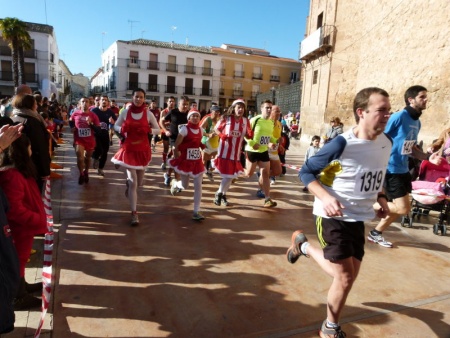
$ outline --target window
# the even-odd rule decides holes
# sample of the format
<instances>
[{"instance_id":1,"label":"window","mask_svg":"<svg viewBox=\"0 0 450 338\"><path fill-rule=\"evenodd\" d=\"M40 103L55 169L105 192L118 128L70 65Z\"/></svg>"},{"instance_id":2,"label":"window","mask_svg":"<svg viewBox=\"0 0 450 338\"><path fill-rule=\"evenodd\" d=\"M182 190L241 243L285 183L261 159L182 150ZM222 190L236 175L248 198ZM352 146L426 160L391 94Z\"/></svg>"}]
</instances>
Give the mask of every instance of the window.
<instances>
[{"instance_id":1,"label":"window","mask_svg":"<svg viewBox=\"0 0 450 338\"><path fill-rule=\"evenodd\" d=\"M54 63L54 54L52 53L50 53L50 62L53 63Z\"/></svg>"},{"instance_id":2,"label":"window","mask_svg":"<svg viewBox=\"0 0 450 338\"><path fill-rule=\"evenodd\" d=\"M186 58L186 60L185 73L190 74L195 74L194 61L194 59L192 58Z\"/></svg>"},{"instance_id":3,"label":"window","mask_svg":"<svg viewBox=\"0 0 450 338\"><path fill-rule=\"evenodd\" d=\"M254 85L252 85L252 98L255 99L256 97L260 92L260 85L258 84Z\"/></svg>"},{"instance_id":4,"label":"window","mask_svg":"<svg viewBox=\"0 0 450 338\"><path fill-rule=\"evenodd\" d=\"M194 95L193 80L192 78L186 78L185 81L185 87L184 94L189 95Z\"/></svg>"},{"instance_id":5,"label":"window","mask_svg":"<svg viewBox=\"0 0 450 338\"><path fill-rule=\"evenodd\" d=\"M168 57L167 71L176 72L177 72L176 56L170 55Z\"/></svg>"},{"instance_id":6,"label":"window","mask_svg":"<svg viewBox=\"0 0 450 338\"><path fill-rule=\"evenodd\" d=\"M173 76L167 76L167 80L166 93L171 93L176 94L175 77Z\"/></svg>"},{"instance_id":7,"label":"window","mask_svg":"<svg viewBox=\"0 0 450 338\"><path fill-rule=\"evenodd\" d=\"M12 71L12 62L10 61L1 60L1 67L0 76L0 80L7 81L11 81L13 80Z\"/></svg>"},{"instance_id":8,"label":"window","mask_svg":"<svg viewBox=\"0 0 450 338\"><path fill-rule=\"evenodd\" d=\"M242 77L244 77L244 73L243 68L244 70L243 64L239 64L237 63L235 64L234 77L244 78Z\"/></svg>"},{"instance_id":9,"label":"window","mask_svg":"<svg viewBox=\"0 0 450 338\"><path fill-rule=\"evenodd\" d=\"M130 63L135 64L137 64L139 59L139 53L138 51L134 51L130 50Z\"/></svg>"},{"instance_id":10,"label":"window","mask_svg":"<svg viewBox=\"0 0 450 338\"><path fill-rule=\"evenodd\" d=\"M159 69L158 58L158 54L152 53L150 53L149 56L149 62L148 69L157 70Z\"/></svg>"},{"instance_id":11,"label":"window","mask_svg":"<svg viewBox=\"0 0 450 338\"><path fill-rule=\"evenodd\" d=\"M323 26L323 12L319 14L317 20L317 29L318 29Z\"/></svg>"},{"instance_id":12,"label":"window","mask_svg":"<svg viewBox=\"0 0 450 338\"><path fill-rule=\"evenodd\" d=\"M280 80L279 74L279 70L277 69L272 69L271 72L270 81L279 82Z\"/></svg>"},{"instance_id":13,"label":"window","mask_svg":"<svg viewBox=\"0 0 450 338\"><path fill-rule=\"evenodd\" d=\"M157 92L158 90L158 84L157 86L158 80L158 76L154 74L149 74L148 79L148 86L147 90L151 92Z\"/></svg>"},{"instance_id":14,"label":"window","mask_svg":"<svg viewBox=\"0 0 450 338\"><path fill-rule=\"evenodd\" d=\"M38 82L37 75L35 71L35 63L30 63L26 62L24 63L25 71L25 78L26 82L30 83L34 82ZM57 81L60 83L61 83L61 81ZM60 75L61 77L61 74Z\"/></svg>"},{"instance_id":15,"label":"window","mask_svg":"<svg viewBox=\"0 0 450 338\"><path fill-rule=\"evenodd\" d=\"M133 90L138 88L139 87L138 78L138 73L136 73L130 72L129 75L128 90Z\"/></svg>"},{"instance_id":16,"label":"window","mask_svg":"<svg viewBox=\"0 0 450 338\"><path fill-rule=\"evenodd\" d=\"M206 96L211 96L210 84L210 80L203 80L202 83L202 88L201 95Z\"/></svg>"},{"instance_id":17,"label":"window","mask_svg":"<svg viewBox=\"0 0 450 338\"><path fill-rule=\"evenodd\" d=\"M255 79L263 80L262 79L262 68L259 66L254 66L253 69L253 74L252 78Z\"/></svg>"},{"instance_id":18,"label":"window","mask_svg":"<svg viewBox=\"0 0 450 338\"><path fill-rule=\"evenodd\" d=\"M290 77L290 83L294 83L298 81L298 72L291 72Z\"/></svg>"},{"instance_id":19,"label":"window","mask_svg":"<svg viewBox=\"0 0 450 338\"><path fill-rule=\"evenodd\" d=\"M315 70L313 74L313 84L317 84L318 78L318 70Z\"/></svg>"},{"instance_id":20,"label":"window","mask_svg":"<svg viewBox=\"0 0 450 338\"><path fill-rule=\"evenodd\" d=\"M234 83L233 88L233 95L234 97L238 97L238 98L243 96L242 85L241 83Z\"/></svg>"},{"instance_id":21,"label":"window","mask_svg":"<svg viewBox=\"0 0 450 338\"><path fill-rule=\"evenodd\" d=\"M209 60L204 60L202 75L210 76L214 75L213 74L211 66L211 61Z\"/></svg>"}]
</instances>

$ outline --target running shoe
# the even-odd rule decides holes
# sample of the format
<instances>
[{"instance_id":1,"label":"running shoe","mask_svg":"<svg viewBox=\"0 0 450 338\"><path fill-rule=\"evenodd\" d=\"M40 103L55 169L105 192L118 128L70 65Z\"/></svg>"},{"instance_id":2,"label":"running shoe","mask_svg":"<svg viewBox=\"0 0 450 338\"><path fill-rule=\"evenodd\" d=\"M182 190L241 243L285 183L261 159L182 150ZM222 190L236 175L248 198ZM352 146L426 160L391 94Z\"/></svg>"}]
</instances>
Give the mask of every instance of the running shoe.
<instances>
[{"instance_id":1,"label":"running shoe","mask_svg":"<svg viewBox=\"0 0 450 338\"><path fill-rule=\"evenodd\" d=\"M132 212L131 220L131 224L129 225L134 226L140 225L139 224L139 220L137 212Z\"/></svg>"},{"instance_id":2,"label":"running shoe","mask_svg":"<svg viewBox=\"0 0 450 338\"><path fill-rule=\"evenodd\" d=\"M392 248L393 246L394 245L390 242L386 241L382 235L381 234L377 235L372 233L372 231L370 231L368 237L367 237L369 241L380 245L383 247Z\"/></svg>"},{"instance_id":3,"label":"running shoe","mask_svg":"<svg viewBox=\"0 0 450 338\"><path fill-rule=\"evenodd\" d=\"M103 169L100 169L99 167L98 171L98 175L103 176L105 176Z\"/></svg>"},{"instance_id":4,"label":"running shoe","mask_svg":"<svg viewBox=\"0 0 450 338\"><path fill-rule=\"evenodd\" d=\"M222 199L223 195L222 193L218 192L215 193L214 203L215 205L220 206L221 204Z\"/></svg>"},{"instance_id":5,"label":"running shoe","mask_svg":"<svg viewBox=\"0 0 450 338\"><path fill-rule=\"evenodd\" d=\"M173 179L175 180L172 180L170 191L173 196L174 196L180 192L181 192L181 189L177 187L177 180Z\"/></svg>"},{"instance_id":6,"label":"running shoe","mask_svg":"<svg viewBox=\"0 0 450 338\"><path fill-rule=\"evenodd\" d=\"M326 319L322 324L321 328L319 331L319 336L322 338L344 338L346 337L346 333L342 331L340 326L339 326L335 328L328 328L326 325Z\"/></svg>"},{"instance_id":7,"label":"running shoe","mask_svg":"<svg viewBox=\"0 0 450 338\"><path fill-rule=\"evenodd\" d=\"M270 208L278 206L276 205L278 204L274 201L273 201L269 198L265 200L264 205L265 208Z\"/></svg>"},{"instance_id":8,"label":"running shoe","mask_svg":"<svg viewBox=\"0 0 450 338\"><path fill-rule=\"evenodd\" d=\"M202 214L197 212L198 213L194 212L193 215L192 219L198 221L204 220L205 218Z\"/></svg>"},{"instance_id":9,"label":"running shoe","mask_svg":"<svg viewBox=\"0 0 450 338\"><path fill-rule=\"evenodd\" d=\"M161 165L161 168L164 172L166 169L166 164L164 161Z\"/></svg>"},{"instance_id":10,"label":"running shoe","mask_svg":"<svg viewBox=\"0 0 450 338\"><path fill-rule=\"evenodd\" d=\"M170 186L171 182L171 177L166 173L164 173L164 185L169 186Z\"/></svg>"},{"instance_id":11,"label":"running shoe","mask_svg":"<svg viewBox=\"0 0 450 338\"><path fill-rule=\"evenodd\" d=\"M301 230L297 230L292 234L291 241L291 245L288 249L286 254L288 262L292 263L293 264L299 259L301 255L308 257L310 257L302 253L301 249L301 245L306 242L307 242L307 238L306 237Z\"/></svg>"},{"instance_id":12,"label":"running shoe","mask_svg":"<svg viewBox=\"0 0 450 338\"><path fill-rule=\"evenodd\" d=\"M270 185L274 185L276 182L276 180L274 176L271 176L270 179Z\"/></svg>"},{"instance_id":13,"label":"running shoe","mask_svg":"<svg viewBox=\"0 0 450 338\"><path fill-rule=\"evenodd\" d=\"M225 194L223 194L222 197L222 203L224 206L228 206L229 204L228 202Z\"/></svg>"},{"instance_id":14,"label":"running shoe","mask_svg":"<svg viewBox=\"0 0 450 338\"><path fill-rule=\"evenodd\" d=\"M259 198L265 198L265 196L264 192L260 189L258 191L257 189L256 196Z\"/></svg>"},{"instance_id":15,"label":"running shoe","mask_svg":"<svg viewBox=\"0 0 450 338\"><path fill-rule=\"evenodd\" d=\"M206 175L211 182L214 182L214 178L212 172L208 171L207 170Z\"/></svg>"},{"instance_id":16,"label":"running shoe","mask_svg":"<svg viewBox=\"0 0 450 338\"><path fill-rule=\"evenodd\" d=\"M78 182L79 185L82 185L84 182L85 181L84 176L82 173L79 177Z\"/></svg>"},{"instance_id":17,"label":"running shoe","mask_svg":"<svg viewBox=\"0 0 450 338\"><path fill-rule=\"evenodd\" d=\"M98 168L99 164L99 159L93 159L93 168L96 169Z\"/></svg>"}]
</instances>

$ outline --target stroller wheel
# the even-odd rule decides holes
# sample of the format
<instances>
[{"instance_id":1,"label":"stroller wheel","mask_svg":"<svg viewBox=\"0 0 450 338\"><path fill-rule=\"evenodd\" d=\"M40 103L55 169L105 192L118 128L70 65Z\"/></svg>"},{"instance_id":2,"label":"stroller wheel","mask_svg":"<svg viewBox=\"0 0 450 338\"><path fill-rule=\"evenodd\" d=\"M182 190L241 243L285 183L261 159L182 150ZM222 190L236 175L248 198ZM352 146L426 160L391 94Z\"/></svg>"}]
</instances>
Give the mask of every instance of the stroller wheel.
<instances>
[{"instance_id":1,"label":"stroller wheel","mask_svg":"<svg viewBox=\"0 0 450 338\"><path fill-rule=\"evenodd\" d=\"M440 234L439 233L439 224L434 224L433 227L433 233L436 235Z\"/></svg>"},{"instance_id":2,"label":"stroller wheel","mask_svg":"<svg viewBox=\"0 0 450 338\"><path fill-rule=\"evenodd\" d=\"M402 216L401 223L400 223L402 227L405 227L405 224L409 223L409 217L407 216Z\"/></svg>"},{"instance_id":3,"label":"stroller wheel","mask_svg":"<svg viewBox=\"0 0 450 338\"><path fill-rule=\"evenodd\" d=\"M411 228L412 228L413 223L413 219L411 217L409 220L408 227Z\"/></svg>"},{"instance_id":4,"label":"stroller wheel","mask_svg":"<svg viewBox=\"0 0 450 338\"><path fill-rule=\"evenodd\" d=\"M446 225L444 224L442 224L441 232L442 236L446 236L447 230Z\"/></svg>"}]
</instances>

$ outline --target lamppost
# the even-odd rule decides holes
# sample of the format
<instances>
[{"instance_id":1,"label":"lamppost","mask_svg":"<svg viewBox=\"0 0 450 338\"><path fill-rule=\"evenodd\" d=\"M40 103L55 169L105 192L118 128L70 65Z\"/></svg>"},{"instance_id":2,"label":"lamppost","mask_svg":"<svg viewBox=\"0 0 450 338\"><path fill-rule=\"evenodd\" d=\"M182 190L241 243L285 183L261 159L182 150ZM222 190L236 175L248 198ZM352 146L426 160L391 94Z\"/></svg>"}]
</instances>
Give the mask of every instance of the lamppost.
<instances>
[{"instance_id":1,"label":"lamppost","mask_svg":"<svg viewBox=\"0 0 450 338\"><path fill-rule=\"evenodd\" d=\"M274 86L270 88L272 95L272 103L275 104L276 102L276 89Z\"/></svg>"}]
</instances>

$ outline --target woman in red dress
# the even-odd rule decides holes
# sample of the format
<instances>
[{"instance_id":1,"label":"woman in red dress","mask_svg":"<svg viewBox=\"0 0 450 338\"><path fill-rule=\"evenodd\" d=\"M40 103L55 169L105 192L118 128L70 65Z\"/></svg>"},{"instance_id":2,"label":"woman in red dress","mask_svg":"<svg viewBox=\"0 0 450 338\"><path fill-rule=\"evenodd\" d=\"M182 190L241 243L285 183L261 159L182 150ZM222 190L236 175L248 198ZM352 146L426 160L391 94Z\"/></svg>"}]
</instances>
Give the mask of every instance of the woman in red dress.
<instances>
[{"instance_id":1,"label":"woman in red dress","mask_svg":"<svg viewBox=\"0 0 450 338\"><path fill-rule=\"evenodd\" d=\"M236 99L222 118L217 124L215 128L215 132L220 138L217 157L214 161L215 168L220 174L222 178L219 190L216 192L214 202L217 205L223 205L227 206L228 202L226 198L226 193L231 186L232 180L244 172L240 159L242 148L242 143L245 136L251 138L252 132L249 121L246 116L245 101L242 99Z\"/></svg>"},{"instance_id":2,"label":"woman in red dress","mask_svg":"<svg viewBox=\"0 0 450 338\"><path fill-rule=\"evenodd\" d=\"M202 154L200 148L202 145L201 141L204 133L199 124L201 116L197 110L190 110L187 117L188 121L187 125L182 125L176 140L174 148L174 158L169 161L169 165L180 175L180 180L172 180L171 189L172 195L175 195L183 190L188 188L189 184L189 177L192 177L194 182L194 207L193 220L203 220L204 217L199 211L202 193L202 176L206 171L202 159Z\"/></svg>"},{"instance_id":3,"label":"woman in red dress","mask_svg":"<svg viewBox=\"0 0 450 338\"><path fill-rule=\"evenodd\" d=\"M121 113L113 128L125 138L121 147L111 160L116 165L121 166L126 168L127 177L125 195L129 200L131 208L131 226L137 226L139 222L137 211L137 188L143 185L145 170L151 160L151 149L148 134L158 135L160 132L159 126L155 117L145 104L145 91L139 87L133 91L133 103Z\"/></svg>"}]
</instances>

